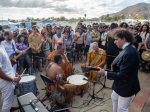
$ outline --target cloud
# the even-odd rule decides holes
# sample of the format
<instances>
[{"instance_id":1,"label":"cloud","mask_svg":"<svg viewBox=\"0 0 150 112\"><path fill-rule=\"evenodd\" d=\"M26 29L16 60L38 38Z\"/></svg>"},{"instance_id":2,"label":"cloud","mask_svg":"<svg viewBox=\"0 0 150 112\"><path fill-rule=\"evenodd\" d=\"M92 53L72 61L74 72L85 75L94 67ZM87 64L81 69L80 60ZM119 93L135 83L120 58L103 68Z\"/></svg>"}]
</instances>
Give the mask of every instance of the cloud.
<instances>
[{"instance_id":1,"label":"cloud","mask_svg":"<svg viewBox=\"0 0 150 112\"><path fill-rule=\"evenodd\" d=\"M80 9L68 7L67 5L62 5L60 6L56 6L58 7L53 8L53 10L59 13L79 13L80 12L81 13L85 11L81 8Z\"/></svg>"},{"instance_id":2,"label":"cloud","mask_svg":"<svg viewBox=\"0 0 150 112\"><path fill-rule=\"evenodd\" d=\"M3 7L14 7L18 8L16 7L21 8L33 8L44 7L42 8L52 7L52 3L54 3L52 1L42 0L29 0L31 1L27 0L0 0L0 6Z\"/></svg>"},{"instance_id":3,"label":"cloud","mask_svg":"<svg viewBox=\"0 0 150 112\"><path fill-rule=\"evenodd\" d=\"M61 2L68 1L70 0L53 0L53 2L57 1Z\"/></svg>"},{"instance_id":4,"label":"cloud","mask_svg":"<svg viewBox=\"0 0 150 112\"><path fill-rule=\"evenodd\" d=\"M83 10L81 7L80 9L69 7L66 5L65 6L65 2L66 2L70 0L48 0L50 1L46 0L29 0L31 1L27 0L1 0L0 2L0 6L4 8L6 7L8 8L9 6L9 8L13 7L18 8L49 8L49 10L55 11L59 13L76 13L80 11L81 12L83 12Z\"/></svg>"},{"instance_id":5,"label":"cloud","mask_svg":"<svg viewBox=\"0 0 150 112\"><path fill-rule=\"evenodd\" d=\"M69 0L0 0L0 6L3 7L11 7L26 8L41 8L39 7L45 8L49 8L54 6L52 5L56 2L59 2L60 3L68 1Z\"/></svg>"},{"instance_id":6,"label":"cloud","mask_svg":"<svg viewBox=\"0 0 150 112\"><path fill-rule=\"evenodd\" d=\"M36 17L40 18L43 17L48 17L52 16L57 17L61 16L70 17L83 17L83 16L86 12L87 16L87 18L100 17L100 16L105 14L114 13L123 9L128 6L136 4L141 2L141 0L99 0L0 0L0 17L11 18L11 17L16 18L32 17ZM150 0L143 0L142 2L150 3Z\"/></svg>"}]
</instances>

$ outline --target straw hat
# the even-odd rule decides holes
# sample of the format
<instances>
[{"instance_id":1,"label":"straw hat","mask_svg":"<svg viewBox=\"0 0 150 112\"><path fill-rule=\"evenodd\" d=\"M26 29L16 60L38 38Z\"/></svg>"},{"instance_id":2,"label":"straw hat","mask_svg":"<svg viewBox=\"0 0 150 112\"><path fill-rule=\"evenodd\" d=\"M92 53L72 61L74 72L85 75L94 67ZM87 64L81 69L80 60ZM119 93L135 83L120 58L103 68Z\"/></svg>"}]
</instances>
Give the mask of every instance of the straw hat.
<instances>
[{"instance_id":1,"label":"straw hat","mask_svg":"<svg viewBox=\"0 0 150 112\"><path fill-rule=\"evenodd\" d=\"M142 56L141 54L142 59L146 61L150 61L150 51L143 51Z\"/></svg>"}]
</instances>

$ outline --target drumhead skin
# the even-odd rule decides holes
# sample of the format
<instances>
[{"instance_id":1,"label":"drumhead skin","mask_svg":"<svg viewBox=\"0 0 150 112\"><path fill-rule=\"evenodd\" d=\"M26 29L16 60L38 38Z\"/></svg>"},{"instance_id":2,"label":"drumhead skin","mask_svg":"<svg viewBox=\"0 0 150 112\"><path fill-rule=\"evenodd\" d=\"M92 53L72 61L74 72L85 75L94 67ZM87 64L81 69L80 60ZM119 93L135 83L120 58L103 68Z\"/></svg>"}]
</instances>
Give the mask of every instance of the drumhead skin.
<instances>
[{"instance_id":1,"label":"drumhead skin","mask_svg":"<svg viewBox=\"0 0 150 112\"><path fill-rule=\"evenodd\" d=\"M70 84L77 85L83 85L87 83L88 82L88 78L86 76L82 75L72 75L68 77L67 80Z\"/></svg>"},{"instance_id":2,"label":"drumhead skin","mask_svg":"<svg viewBox=\"0 0 150 112\"><path fill-rule=\"evenodd\" d=\"M35 76L23 76L19 82L20 83L25 83L35 80Z\"/></svg>"}]
</instances>

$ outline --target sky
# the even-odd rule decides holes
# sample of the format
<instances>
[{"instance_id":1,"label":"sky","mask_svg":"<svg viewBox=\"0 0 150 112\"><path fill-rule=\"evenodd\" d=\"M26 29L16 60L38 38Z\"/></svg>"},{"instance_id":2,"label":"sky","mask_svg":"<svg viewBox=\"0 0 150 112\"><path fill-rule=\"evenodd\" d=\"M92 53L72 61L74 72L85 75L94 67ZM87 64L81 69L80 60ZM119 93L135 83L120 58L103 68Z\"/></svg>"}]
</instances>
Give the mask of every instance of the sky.
<instances>
[{"instance_id":1,"label":"sky","mask_svg":"<svg viewBox=\"0 0 150 112\"><path fill-rule=\"evenodd\" d=\"M88 15L85 17L90 18L99 17L102 15L117 12L127 7L141 2L140 0L0 0L0 19L9 19L7 18L14 19L24 19L28 17L39 18L41 18L46 17L44 18L51 17L58 17L63 16L67 18L72 18L72 17L76 18L80 17L84 17L84 14ZM149 3L150 3L150 0L142 0L142 1L142 2Z\"/></svg>"}]
</instances>

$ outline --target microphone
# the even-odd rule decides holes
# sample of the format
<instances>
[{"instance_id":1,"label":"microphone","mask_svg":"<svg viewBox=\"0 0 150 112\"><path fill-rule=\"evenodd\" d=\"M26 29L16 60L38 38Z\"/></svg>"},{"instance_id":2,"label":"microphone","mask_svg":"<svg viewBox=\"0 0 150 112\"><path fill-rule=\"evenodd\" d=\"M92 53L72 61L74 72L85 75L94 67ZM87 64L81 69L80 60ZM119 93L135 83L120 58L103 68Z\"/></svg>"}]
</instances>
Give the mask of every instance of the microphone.
<instances>
[{"instance_id":1,"label":"microphone","mask_svg":"<svg viewBox=\"0 0 150 112\"><path fill-rule=\"evenodd\" d=\"M30 100L30 104L35 111L38 112L39 109L36 107L36 103L32 100Z\"/></svg>"},{"instance_id":2,"label":"microphone","mask_svg":"<svg viewBox=\"0 0 150 112\"><path fill-rule=\"evenodd\" d=\"M99 71L100 69L96 67L88 66L84 66L86 67L81 67L82 71L84 72L88 72L92 70L95 71Z\"/></svg>"},{"instance_id":3,"label":"microphone","mask_svg":"<svg viewBox=\"0 0 150 112\"><path fill-rule=\"evenodd\" d=\"M90 70L99 71L100 69L95 67L89 66L87 66L87 68L90 72Z\"/></svg>"}]
</instances>

